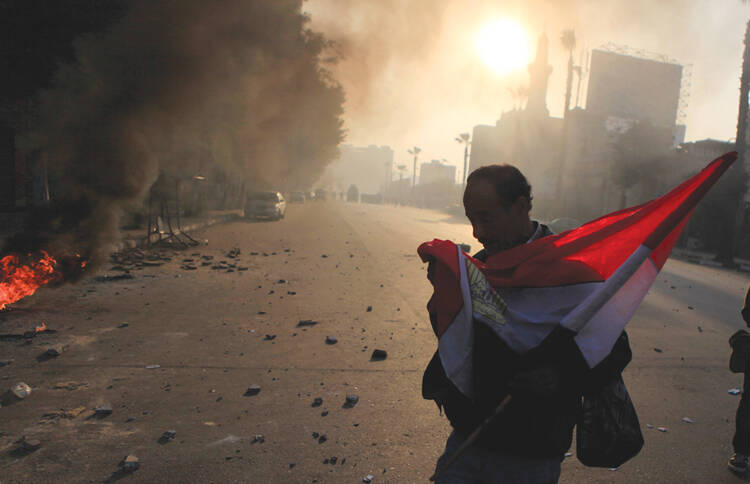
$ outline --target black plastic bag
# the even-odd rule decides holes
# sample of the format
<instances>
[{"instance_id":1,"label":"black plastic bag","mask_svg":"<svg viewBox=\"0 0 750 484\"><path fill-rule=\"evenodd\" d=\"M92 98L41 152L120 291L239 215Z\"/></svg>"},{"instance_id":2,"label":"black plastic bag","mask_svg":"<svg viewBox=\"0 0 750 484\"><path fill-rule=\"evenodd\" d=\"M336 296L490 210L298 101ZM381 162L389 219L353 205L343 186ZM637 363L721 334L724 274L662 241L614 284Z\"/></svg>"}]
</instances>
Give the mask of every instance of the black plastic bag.
<instances>
[{"instance_id":1,"label":"black plastic bag","mask_svg":"<svg viewBox=\"0 0 750 484\"><path fill-rule=\"evenodd\" d=\"M626 388L621 374L602 387L599 392L583 395L582 413L577 425L576 437L577 443L577 458L586 466L595 467L616 468L638 454L644 443L637 414Z\"/></svg>"}]
</instances>

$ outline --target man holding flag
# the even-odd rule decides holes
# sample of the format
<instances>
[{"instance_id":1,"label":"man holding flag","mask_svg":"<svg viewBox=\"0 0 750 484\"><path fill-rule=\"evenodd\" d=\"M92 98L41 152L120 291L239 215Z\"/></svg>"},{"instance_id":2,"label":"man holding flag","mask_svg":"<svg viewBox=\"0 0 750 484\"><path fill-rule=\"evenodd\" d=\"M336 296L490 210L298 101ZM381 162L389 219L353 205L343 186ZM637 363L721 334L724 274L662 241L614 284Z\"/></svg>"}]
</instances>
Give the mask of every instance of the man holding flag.
<instances>
[{"instance_id":1,"label":"man holding flag","mask_svg":"<svg viewBox=\"0 0 750 484\"><path fill-rule=\"evenodd\" d=\"M737 156L729 153L667 194L648 203L609 214L573 230L553 236L547 227L529 218L532 196L526 178L514 167L502 164L481 168L469 176L464 197L465 211L484 250L472 257L459 250L452 242L436 240L420 245L419 254L429 264L428 275L435 291L427 307L438 341L438 350L428 365L423 380L423 396L444 409L454 429L438 462L437 482L555 483L559 480L561 462L572 441L572 432L580 412L581 396L616 379L630 360L630 348L623 330L662 267L695 205Z\"/></svg>"}]
</instances>

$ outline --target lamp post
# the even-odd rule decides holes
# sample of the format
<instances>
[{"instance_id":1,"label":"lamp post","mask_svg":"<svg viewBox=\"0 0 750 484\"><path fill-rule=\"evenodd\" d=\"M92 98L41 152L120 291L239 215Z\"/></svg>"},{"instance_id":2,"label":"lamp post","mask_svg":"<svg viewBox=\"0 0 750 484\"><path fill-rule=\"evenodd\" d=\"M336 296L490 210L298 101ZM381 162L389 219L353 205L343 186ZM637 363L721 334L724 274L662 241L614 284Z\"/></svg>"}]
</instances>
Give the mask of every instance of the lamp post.
<instances>
[{"instance_id":1,"label":"lamp post","mask_svg":"<svg viewBox=\"0 0 750 484\"><path fill-rule=\"evenodd\" d=\"M407 150L410 154L414 155L413 168L413 178L412 191L414 190L416 183L416 166L418 154L422 151L421 150L420 148L415 146L413 149L409 149Z\"/></svg>"},{"instance_id":2,"label":"lamp post","mask_svg":"<svg viewBox=\"0 0 750 484\"><path fill-rule=\"evenodd\" d=\"M465 187L467 167L468 153L469 147L471 144L470 137L469 133L463 133L454 139L459 143L465 145L464 154L464 160L462 182L462 187Z\"/></svg>"}]
</instances>

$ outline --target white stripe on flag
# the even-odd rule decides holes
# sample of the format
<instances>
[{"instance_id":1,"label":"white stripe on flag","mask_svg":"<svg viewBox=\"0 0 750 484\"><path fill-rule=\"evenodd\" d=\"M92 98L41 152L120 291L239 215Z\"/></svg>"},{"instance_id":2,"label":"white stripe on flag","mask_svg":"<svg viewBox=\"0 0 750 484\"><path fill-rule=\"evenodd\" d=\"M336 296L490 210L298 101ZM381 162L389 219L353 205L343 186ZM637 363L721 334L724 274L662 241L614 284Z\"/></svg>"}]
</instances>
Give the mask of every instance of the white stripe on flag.
<instances>
[{"instance_id":1,"label":"white stripe on flag","mask_svg":"<svg viewBox=\"0 0 750 484\"><path fill-rule=\"evenodd\" d=\"M658 270L649 257L652 250L642 245L626 261L602 286L599 290L577 308L571 316L563 321L563 325L572 329L576 327L580 328L575 340L589 366L593 368L608 355L618 337L639 306L658 274Z\"/></svg>"},{"instance_id":2,"label":"white stripe on flag","mask_svg":"<svg viewBox=\"0 0 750 484\"><path fill-rule=\"evenodd\" d=\"M471 297L466 270L466 263L462 251L457 247L460 277L459 279L463 305L453 321L440 338L438 344L438 352L446 375L461 392L469 398L473 398L473 342L474 338Z\"/></svg>"},{"instance_id":3,"label":"white stripe on flag","mask_svg":"<svg viewBox=\"0 0 750 484\"><path fill-rule=\"evenodd\" d=\"M514 289L510 288L498 288L497 292L507 305L505 313L505 324L498 324L477 314L473 316L490 327L496 335L506 342L516 353L522 354L539 345L562 319L599 287L604 283L593 282L564 286Z\"/></svg>"}]
</instances>

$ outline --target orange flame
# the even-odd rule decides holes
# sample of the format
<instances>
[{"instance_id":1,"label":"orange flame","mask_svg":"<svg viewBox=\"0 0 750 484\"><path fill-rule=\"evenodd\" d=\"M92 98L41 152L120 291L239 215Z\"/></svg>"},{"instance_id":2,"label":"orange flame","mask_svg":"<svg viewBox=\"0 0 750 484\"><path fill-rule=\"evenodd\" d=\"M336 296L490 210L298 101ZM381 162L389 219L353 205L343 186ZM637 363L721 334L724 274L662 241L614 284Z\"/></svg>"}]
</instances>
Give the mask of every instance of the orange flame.
<instances>
[{"instance_id":1,"label":"orange flame","mask_svg":"<svg viewBox=\"0 0 750 484\"><path fill-rule=\"evenodd\" d=\"M47 330L47 326L45 322L42 322L42 325L40 326L35 327L35 332L38 333L43 332Z\"/></svg>"},{"instance_id":2,"label":"orange flame","mask_svg":"<svg viewBox=\"0 0 750 484\"><path fill-rule=\"evenodd\" d=\"M50 282L60 280L63 275L56 269L57 261L45 252L41 250L41 258L24 266L21 255L13 254L0 258L0 311L8 304L15 302L27 296L34 294L37 288Z\"/></svg>"}]
</instances>

